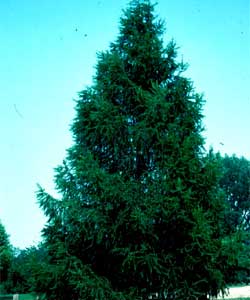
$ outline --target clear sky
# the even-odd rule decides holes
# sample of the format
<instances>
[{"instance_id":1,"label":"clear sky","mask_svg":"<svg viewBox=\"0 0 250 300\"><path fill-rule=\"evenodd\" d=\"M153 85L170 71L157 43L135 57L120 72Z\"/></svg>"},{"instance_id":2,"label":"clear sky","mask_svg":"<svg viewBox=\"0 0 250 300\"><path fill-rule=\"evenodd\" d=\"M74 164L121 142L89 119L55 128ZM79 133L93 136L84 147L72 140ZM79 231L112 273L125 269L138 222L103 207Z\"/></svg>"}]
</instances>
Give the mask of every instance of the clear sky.
<instances>
[{"instance_id":1,"label":"clear sky","mask_svg":"<svg viewBox=\"0 0 250 300\"><path fill-rule=\"evenodd\" d=\"M42 212L38 206L35 194L37 182L49 192L55 195L53 180L54 168L60 164L65 156L65 151L72 143L69 127L75 114L74 109L77 93L91 83L96 63L96 52L108 49L109 43L116 38L122 9L126 7L128 0L43 0L39 1L29 0L5 0L0 2L0 136L1 140L0 155L0 218L14 246L24 248L37 243L40 238L40 231L46 222ZM206 101L204 108L204 121L207 146L212 146L223 153L242 155L250 160L250 19L250 0L158 0L157 13L166 23L166 31L164 38L167 43L173 37L180 48L179 53L190 66L187 74L193 81L197 91L204 93Z\"/></svg>"}]
</instances>

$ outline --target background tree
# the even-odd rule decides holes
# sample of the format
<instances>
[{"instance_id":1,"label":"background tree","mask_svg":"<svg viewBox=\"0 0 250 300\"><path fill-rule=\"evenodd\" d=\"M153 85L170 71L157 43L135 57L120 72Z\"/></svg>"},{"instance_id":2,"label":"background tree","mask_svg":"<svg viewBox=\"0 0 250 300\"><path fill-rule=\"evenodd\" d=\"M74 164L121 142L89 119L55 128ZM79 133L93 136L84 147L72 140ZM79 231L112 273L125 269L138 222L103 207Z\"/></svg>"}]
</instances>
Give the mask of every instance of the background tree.
<instances>
[{"instance_id":1,"label":"background tree","mask_svg":"<svg viewBox=\"0 0 250 300\"><path fill-rule=\"evenodd\" d=\"M224 157L221 157L222 171L223 176L220 181L220 184L224 191L225 191L227 200L230 204L231 212L228 218L230 223L229 226L237 227L242 226L244 230L249 231L250 227L250 162L246 158L242 157L240 158L234 155L232 156L225 155Z\"/></svg>"},{"instance_id":2,"label":"background tree","mask_svg":"<svg viewBox=\"0 0 250 300\"><path fill-rule=\"evenodd\" d=\"M48 299L148 299L150 294L158 292L158 299L174 298L179 299L207 299L207 294L214 295L225 288L225 273L230 252L225 242L224 223L225 202L220 189L217 162L212 152L206 154L203 147L202 126L203 97L195 92L191 81L183 76L186 66L177 60L177 49L173 40L164 47L162 37L164 24L155 18L153 5L148 1L133 0L120 20L120 33L116 41L110 45L109 51L99 53L96 74L93 85L80 93L72 129L75 142L62 165L57 168L55 177L56 187L63 197L59 200L55 199L40 188L38 194L40 204L48 218L48 223L43 232L49 256L49 267L44 289Z\"/></svg>"},{"instance_id":3,"label":"background tree","mask_svg":"<svg viewBox=\"0 0 250 300\"><path fill-rule=\"evenodd\" d=\"M33 292L37 294L41 289L41 282L39 281L47 267L47 250L40 243L37 247L33 246L25 249L15 249L10 268L8 279L8 292L15 293L29 293Z\"/></svg>"},{"instance_id":4,"label":"background tree","mask_svg":"<svg viewBox=\"0 0 250 300\"><path fill-rule=\"evenodd\" d=\"M238 255L237 263L227 272L228 281L232 283L244 282L249 284L250 276L250 241L249 237L250 221L250 163L245 157L238 157L235 155L230 156L228 155L222 156L218 155L222 170L222 176L220 180L220 185L225 193L228 206L228 211L226 214L225 228L229 233L235 230L241 232L243 243L240 246L240 255ZM232 248L234 246L233 243L229 249L233 252ZM244 233L242 233L243 229Z\"/></svg>"},{"instance_id":5,"label":"background tree","mask_svg":"<svg viewBox=\"0 0 250 300\"><path fill-rule=\"evenodd\" d=\"M8 235L6 232L4 225L3 225L0 220L0 293L6 292L5 291L7 287L6 285L9 274L12 258L12 248L10 244Z\"/></svg>"}]
</instances>

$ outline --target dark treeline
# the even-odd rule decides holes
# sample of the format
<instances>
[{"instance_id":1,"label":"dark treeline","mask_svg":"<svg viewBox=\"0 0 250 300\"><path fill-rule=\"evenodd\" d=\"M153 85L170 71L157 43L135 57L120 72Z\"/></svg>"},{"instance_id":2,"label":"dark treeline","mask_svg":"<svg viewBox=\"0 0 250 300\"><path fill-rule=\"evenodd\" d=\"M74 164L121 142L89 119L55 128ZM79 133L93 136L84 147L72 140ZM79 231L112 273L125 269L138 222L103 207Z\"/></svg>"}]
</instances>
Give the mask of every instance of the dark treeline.
<instances>
[{"instance_id":1,"label":"dark treeline","mask_svg":"<svg viewBox=\"0 0 250 300\"><path fill-rule=\"evenodd\" d=\"M2 224L3 245L1 251L2 288L8 292L19 291L35 291L45 295L47 300L87 299L92 300L146 300L153 294L157 295L157 299L200 300L223 293L229 283L249 281L249 163L246 159L233 156L222 156L204 148L202 116L204 97L195 91L192 81L184 76L188 65L178 59L178 48L173 40L163 45L164 23L155 15L154 6L149 0L132 0L121 17L118 37L105 52L99 52L93 84L79 93L79 98L76 105L76 115L71 127L74 143L63 162L55 171L55 185L62 198L56 200L40 186L37 195L39 204L48 220L43 232L43 243L37 247L14 252L9 244L7 235Z\"/></svg>"}]
</instances>

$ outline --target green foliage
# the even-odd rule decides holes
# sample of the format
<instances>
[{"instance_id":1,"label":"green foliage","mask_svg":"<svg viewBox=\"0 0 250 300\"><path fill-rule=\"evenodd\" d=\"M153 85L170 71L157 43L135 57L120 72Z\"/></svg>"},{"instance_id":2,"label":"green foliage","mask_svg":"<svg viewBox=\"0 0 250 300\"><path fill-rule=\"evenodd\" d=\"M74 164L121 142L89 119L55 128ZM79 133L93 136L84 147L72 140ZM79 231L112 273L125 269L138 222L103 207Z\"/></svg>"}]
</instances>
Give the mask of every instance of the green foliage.
<instances>
[{"instance_id":1,"label":"green foliage","mask_svg":"<svg viewBox=\"0 0 250 300\"><path fill-rule=\"evenodd\" d=\"M177 48L172 40L165 48L162 39L163 23L155 18L153 5L148 1L131 1L121 20L119 36L107 52L100 52L93 85L80 93L76 108L76 116L72 125L72 131L75 143L68 151L68 155L62 165L56 169L55 184L62 196L60 200L54 199L40 187L37 195L40 205L48 218L48 223L43 231L50 264L42 275L41 286L48 299L147 299L153 293L158 293L160 299L171 297L177 299L203 299L208 295L216 295L225 288L225 273L229 251L224 250L226 236L224 231L225 209L224 196L219 187L218 162L212 151L206 154L203 147L202 126L202 115L203 97L195 92L191 81L183 76L186 66L177 60Z\"/></svg>"},{"instance_id":2,"label":"green foliage","mask_svg":"<svg viewBox=\"0 0 250 300\"><path fill-rule=\"evenodd\" d=\"M228 281L231 283L235 283L242 282L249 283L250 279L250 240L249 236L250 208L250 162L243 157L239 158L235 155L231 156L226 155L223 157L219 156L219 159L222 170L222 176L220 180L220 185L225 192L228 207L225 222L225 228L229 235L228 239L226 241L227 249L232 255L233 261L230 261L231 265L227 273ZM230 233L236 229L239 232L230 237Z\"/></svg>"},{"instance_id":3,"label":"green foliage","mask_svg":"<svg viewBox=\"0 0 250 300\"><path fill-rule=\"evenodd\" d=\"M240 231L231 235L224 239L223 244L223 248L224 260L226 264L226 270L225 274L226 280L228 284L234 284L241 283L249 284L250 278L250 274L249 270L250 270L249 236L247 236Z\"/></svg>"},{"instance_id":4,"label":"green foliage","mask_svg":"<svg viewBox=\"0 0 250 300\"><path fill-rule=\"evenodd\" d=\"M2 292L13 293L28 293L32 292L39 293L41 289L41 281L44 282L44 278L42 278L42 275L47 268L48 264L47 265L48 260L47 253L45 249L42 244L36 247L32 247L22 250L16 248L12 248L12 254L9 260L8 275L4 282Z\"/></svg>"},{"instance_id":5,"label":"green foliage","mask_svg":"<svg viewBox=\"0 0 250 300\"><path fill-rule=\"evenodd\" d=\"M10 279L12 288L11 289L11 293L24 293L35 292L33 291L39 292L39 285L38 278L40 278L42 270L47 267L47 254L45 249L41 243L38 247L32 247L22 250L16 250L16 254L13 258L11 269L11 274Z\"/></svg>"},{"instance_id":6,"label":"green foliage","mask_svg":"<svg viewBox=\"0 0 250 300\"><path fill-rule=\"evenodd\" d=\"M245 231L249 231L250 227L250 176L250 162L243 157L239 158L235 155L231 156L226 155L223 157L221 157L221 162L223 173L220 183L226 194L227 199L230 205L230 212L228 215L228 223L229 227L243 227Z\"/></svg>"},{"instance_id":7,"label":"green foliage","mask_svg":"<svg viewBox=\"0 0 250 300\"><path fill-rule=\"evenodd\" d=\"M9 274L12 257L12 250L11 246L9 242L9 238L6 232L4 225L3 225L0 220L0 293L4 293L7 288L7 282Z\"/></svg>"}]
</instances>

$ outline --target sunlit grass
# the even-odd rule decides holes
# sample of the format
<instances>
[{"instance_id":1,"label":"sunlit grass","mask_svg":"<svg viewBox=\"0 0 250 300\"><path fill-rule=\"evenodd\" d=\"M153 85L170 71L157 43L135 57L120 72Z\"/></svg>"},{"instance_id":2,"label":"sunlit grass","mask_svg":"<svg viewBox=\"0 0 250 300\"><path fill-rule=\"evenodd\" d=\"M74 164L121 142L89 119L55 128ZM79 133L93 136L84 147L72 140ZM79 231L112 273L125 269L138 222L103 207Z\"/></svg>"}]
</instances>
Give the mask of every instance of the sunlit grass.
<instances>
[{"instance_id":1,"label":"sunlit grass","mask_svg":"<svg viewBox=\"0 0 250 300\"><path fill-rule=\"evenodd\" d=\"M36 296L32 294L18 294L18 299L21 300L36 300ZM13 298L13 294L7 294L3 295L0 295L0 300L12 300Z\"/></svg>"},{"instance_id":2,"label":"sunlit grass","mask_svg":"<svg viewBox=\"0 0 250 300\"><path fill-rule=\"evenodd\" d=\"M31 294L19 294L19 300L35 300L36 298L36 296Z\"/></svg>"}]
</instances>

